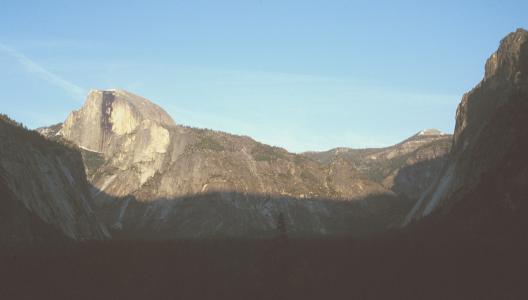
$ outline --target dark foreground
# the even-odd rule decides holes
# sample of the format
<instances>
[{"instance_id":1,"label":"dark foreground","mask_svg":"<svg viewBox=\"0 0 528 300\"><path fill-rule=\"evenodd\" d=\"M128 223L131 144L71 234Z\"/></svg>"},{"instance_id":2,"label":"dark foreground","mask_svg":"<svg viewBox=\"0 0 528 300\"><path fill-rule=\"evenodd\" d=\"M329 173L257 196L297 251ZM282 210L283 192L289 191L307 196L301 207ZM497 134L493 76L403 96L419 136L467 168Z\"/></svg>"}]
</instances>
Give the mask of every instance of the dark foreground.
<instances>
[{"instance_id":1,"label":"dark foreground","mask_svg":"<svg viewBox=\"0 0 528 300\"><path fill-rule=\"evenodd\" d=\"M366 240L329 239L325 240L295 240L284 238L272 240L232 240L161 242L112 242L79 244L61 244L5 250L0 259L0 299L260 299L525 299L528 291L528 249L526 241L516 233L490 236L468 236L447 231L432 238L416 239L417 233L402 233Z\"/></svg>"}]
</instances>

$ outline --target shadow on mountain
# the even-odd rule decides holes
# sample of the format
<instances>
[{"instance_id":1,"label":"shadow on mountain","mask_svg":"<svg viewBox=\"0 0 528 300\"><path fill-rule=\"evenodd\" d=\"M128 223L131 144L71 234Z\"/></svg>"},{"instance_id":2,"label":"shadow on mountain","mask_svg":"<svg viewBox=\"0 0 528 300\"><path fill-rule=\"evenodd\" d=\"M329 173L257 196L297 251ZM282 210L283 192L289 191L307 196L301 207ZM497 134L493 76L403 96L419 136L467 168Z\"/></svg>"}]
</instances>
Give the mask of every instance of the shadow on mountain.
<instances>
[{"instance_id":1,"label":"shadow on mountain","mask_svg":"<svg viewBox=\"0 0 528 300\"><path fill-rule=\"evenodd\" d=\"M69 240L58 228L41 220L39 216L32 212L20 201L16 197L9 189L3 178L0 176L0 250L14 250L18 251L25 248L29 248L37 245L65 243Z\"/></svg>"},{"instance_id":2,"label":"shadow on mountain","mask_svg":"<svg viewBox=\"0 0 528 300\"><path fill-rule=\"evenodd\" d=\"M403 166L398 172L394 179L394 184L390 189L397 194L410 199L409 201L416 202L438 178L442 174L437 170L441 170L446 164L449 155L444 155L432 159L416 162L416 163Z\"/></svg>"},{"instance_id":3,"label":"shadow on mountain","mask_svg":"<svg viewBox=\"0 0 528 300\"><path fill-rule=\"evenodd\" d=\"M30 298L49 299L313 299L520 299L527 294L525 280L528 273L528 240L525 233L528 225L526 204L518 209L514 217L509 209L494 206L498 190L506 187L493 182L494 174L488 174L481 184L489 188L471 195L470 204L460 203L453 209L453 216L434 215L403 231L392 231L373 237L356 238L344 237L297 237L291 223L282 228L275 225L266 238L255 238L227 236L205 239L154 240L144 241L126 239L95 242L85 242L66 247L61 244L0 255L1 271L0 299ZM149 205L165 205L172 202L192 205L187 201L201 201L213 207L207 215L222 214L213 198L218 198L218 194L205 194L202 198L160 199ZM510 174L516 166L509 166L498 175ZM343 209L355 203L334 203ZM136 202L139 211L144 211L145 203ZM477 204L482 207L475 213L471 210ZM511 159L521 159L522 153L517 153ZM317 200L291 200L294 203ZM468 216L476 214L478 222ZM507 175L502 184L508 184ZM525 193L514 196L527 197ZM177 208L187 210L186 205ZM126 219L122 227L127 228Z\"/></svg>"},{"instance_id":4,"label":"shadow on mountain","mask_svg":"<svg viewBox=\"0 0 528 300\"><path fill-rule=\"evenodd\" d=\"M75 242L62 239L55 228L41 221L18 202L0 181L0 233L2 246L14 244L12 248L0 247L0 299L356 299L524 299L527 293L525 281L528 276L528 226L527 159L528 139L522 138L504 159L495 163L496 167L483 175L479 184L459 202L454 204L447 215L435 214L402 231L382 231L389 215L397 219L409 209L395 205L396 197L373 197L354 202L334 201L327 199L302 199L221 192L169 199L159 199L148 203L129 198L99 203L106 213L103 217L118 240ZM517 128L516 137L527 137L528 128L507 123L491 123L487 143L495 143L499 128ZM525 115L505 110L500 120L520 124L525 123ZM11 240L16 236L23 238L21 243ZM328 209L328 215L315 214ZM102 199L110 197L100 193Z\"/></svg>"},{"instance_id":5,"label":"shadow on mountain","mask_svg":"<svg viewBox=\"0 0 528 300\"><path fill-rule=\"evenodd\" d=\"M14 233L29 240L34 235L43 238L28 245L7 249L2 246L0 256L0 299L357 299L525 299L528 294L526 283L528 276L528 212L527 171L528 127L516 125L525 123L526 115L519 112L506 110L484 130L488 133L486 144L496 143L502 128L514 128L518 143L482 177L474 189L451 207L448 214L435 214L404 230L380 233L361 232L354 238L339 234L327 236L321 234L320 227L342 232L371 226L371 230L382 226L369 224L392 214L394 197L366 199L354 202L342 202L323 199L302 199L230 193L214 193L171 199L160 199L147 203L131 198L107 203L108 213L104 218L111 227L120 223L122 230L115 229L118 240L73 243L56 239L57 231L41 221L20 205L0 181L0 225L1 237L9 238ZM310 208L325 205L332 209L327 218L318 216L324 226L312 227L314 215ZM220 231L211 230L206 235L204 228L216 229L220 221L225 222ZM126 200L130 201L121 220L119 214ZM269 210L261 209L271 202L275 204ZM284 227L279 225L281 212L284 219ZM200 239L190 239L201 231ZM8 239L1 241L3 245L13 242Z\"/></svg>"},{"instance_id":6,"label":"shadow on mountain","mask_svg":"<svg viewBox=\"0 0 528 300\"><path fill-rule=\"evenodd\" d=\"M113 239L154 240L181 239L264 238L273 238L276 234L278 217L282 216L290 238L360 237L371 236L383 233L390 227L397 227L414 202L406 198L391 194L372 195L365 198L348 201L342 200L318 198L300 198L284 196L243 193L228 191L210 192L166 199L141 201L131 195L117 200L101 191L96 191L97 199L98 215L112 231Z\"/></svg>"}]
</instances>

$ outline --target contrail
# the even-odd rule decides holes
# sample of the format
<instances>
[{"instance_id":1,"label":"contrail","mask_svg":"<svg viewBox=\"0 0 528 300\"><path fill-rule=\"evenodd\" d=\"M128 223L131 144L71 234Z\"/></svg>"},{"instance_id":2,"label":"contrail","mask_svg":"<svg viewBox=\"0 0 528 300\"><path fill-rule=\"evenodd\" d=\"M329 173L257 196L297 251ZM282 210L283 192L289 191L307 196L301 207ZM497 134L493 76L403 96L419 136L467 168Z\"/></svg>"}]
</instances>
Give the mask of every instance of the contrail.
<instances>
[{"instance_id":1,"label":"contrail","mask_svg":"<svg viewBox=\"0 0 528 300\"><path fill-rule=\"evenodd\" d=\"M50 83L62 89L78 99L81 99L85 94L85 90L79 86L72 83L49 71L44 68L26 56L16 50L1 43L0 44L0 51L6 53L16 59L28 72L36 75Z\"/></svg>"}]
</instances>

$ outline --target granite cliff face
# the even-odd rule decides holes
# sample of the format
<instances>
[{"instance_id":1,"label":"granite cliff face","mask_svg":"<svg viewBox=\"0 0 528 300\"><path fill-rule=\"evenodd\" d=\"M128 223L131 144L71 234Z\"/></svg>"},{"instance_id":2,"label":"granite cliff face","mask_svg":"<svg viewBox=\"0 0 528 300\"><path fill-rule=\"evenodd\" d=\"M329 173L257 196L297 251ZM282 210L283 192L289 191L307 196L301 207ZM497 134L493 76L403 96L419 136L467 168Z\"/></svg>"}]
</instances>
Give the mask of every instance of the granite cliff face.
<instances>
[{"instance_id":1,"label":"granite cliff face","mask_svg":"<svg viewBox=\"0 0 528 300\"><path fill-rule=\"evenodd\" d=\"M177 125L161 108L145 99L122 90L93 91L89 94L85 104L80 110L72 113L63 124L38 130L50 138L64 138L78 145L82 150L85 168L93 188L93 194L101 216L111 228L128 234L142 232L143 237L152 236L155 230L160 236L171 237L208 236L217 234L244 235L273 231L278 213L284 214L292 232L304 233L361 233L378 231L395 224L413 202L413 198L425 188L421 185L410 188L414 179L425 173L424 185L435 175L449 142L449 136L433 132L424 132L396 146L384 149L350 150L353 155L332 155L331 160L323 161L327 154L292 154L283 149L262 144L247 137ZM357 225L368 220L372 222L363 226Z\"/></svg>"},{"instance_id":2,"label":"granite cliff face","mask_svg":"<svg viewBox=\"0 0 528 300\"><path fill-rule=\"evenodd\" d=\"M502 40L498 49L486 62L484 79L472 90L464 95L457 110L454 142L448 161L436 182L414 207L405 220L405 225L432 213L448 214L454 206L462 206L472 204L475 211L500 207L507 210L519 211L528 193L528 165L524 156L528 152L526 122L528 118L528 31L519 29Z\"/></svg>"},{"instance_id":3,"label":"granite cliff face","mask_svg":"<svg viewBox=\"0 0 528 300\"><path fill-rule=\"evenodd\" d=\"M167 143L162 140L156 140L156 138L162 138L168 134L159 127L175 125L173 120L159 107L145 99L122 90L97 91L93 90L89 94L84 105L81 109L70 114L64 123L59 133L63 137L88 150L102 153L109 157L122 148L118 144L124 136L136 131L149 130L151 134L142 144L144 151L150 150L161 142L157 149L162 152Z\"/></svg>"},{"instance_id":4,"label":"granite cliff face","mask_svg":"<svg viewBox=\"0 0 528 300\"><path fill-rule=\"evenodd\" d=\"M99 154L106 160L108 165L116 168L116 172L125 173L120 176L121 182L116 181L113 186L119 185L119 190L114 190L112 195L122 195L129 194L142 185L159 170L169 149L170 139L169 128L174 127L174 122L162 109L145 99L121 90L113 90L111 91L91 91L87 98L85 105L79 110L70 114L57 134L74 143L84 150ZM107 176L96 182L103 186L112 176ZM100 189L104 187L95 185Z\"/></svg>"},{"instance_id":5,"label":"granite cliff face","mask_svg":"<svg viewBox=\"0 0 528 300\"><path fill-rule=\"evenodd\" d=\"M26 130L3 115L0 121L0 189L2 193L0 201L3 208L1 220L3 229L9 228L9 232L2 236L12 242L30 242L49 235L64 235L75 240L98 239L108 238L109 234L103 223L98 220L93 209L90 188L85 175L81 155L73 147L57 142L47 140L37 133Z\"/></svg>"}]
</instances>

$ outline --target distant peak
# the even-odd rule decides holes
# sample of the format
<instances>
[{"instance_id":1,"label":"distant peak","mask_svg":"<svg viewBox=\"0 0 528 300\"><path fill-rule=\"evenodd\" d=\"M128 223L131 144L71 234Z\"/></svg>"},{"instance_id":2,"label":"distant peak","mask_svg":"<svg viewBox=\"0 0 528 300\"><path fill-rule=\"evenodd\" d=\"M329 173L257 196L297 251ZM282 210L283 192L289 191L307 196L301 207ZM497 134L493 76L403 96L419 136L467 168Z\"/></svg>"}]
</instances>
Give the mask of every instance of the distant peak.
<instances>
[{"instance_id":1,"label":"distant peak","mask_svg":"<svg viewBox=\"0 0 528 300\"><path fill-rule=\"evenodd\" d=\"M431 136L440 135L444 135L444 133L437 129L425 129L423 130L422 130L415 135L420 136Z\"/></svg>"}]
</instances>

